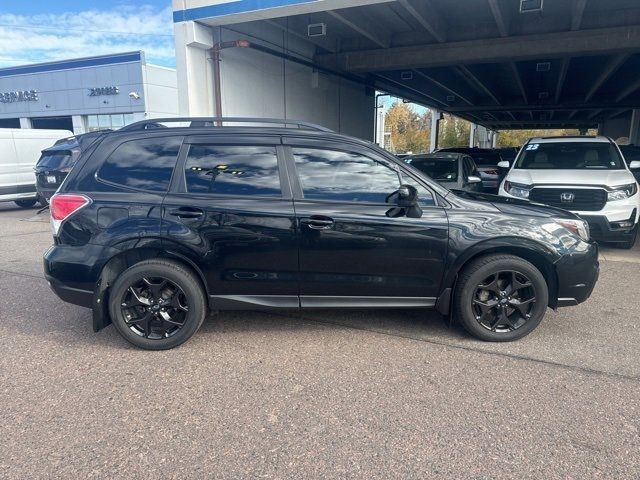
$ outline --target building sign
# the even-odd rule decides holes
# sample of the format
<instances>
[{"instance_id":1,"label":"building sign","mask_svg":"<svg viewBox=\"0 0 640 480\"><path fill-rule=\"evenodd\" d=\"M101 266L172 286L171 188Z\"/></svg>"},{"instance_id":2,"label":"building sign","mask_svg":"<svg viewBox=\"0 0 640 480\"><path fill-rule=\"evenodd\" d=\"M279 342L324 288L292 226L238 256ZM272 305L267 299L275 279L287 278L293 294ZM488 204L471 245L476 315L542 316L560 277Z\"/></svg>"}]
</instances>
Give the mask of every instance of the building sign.
<instances>
[{"instance_id":1,"label":"building sign","mask_svg":"<svg viewBox=\"0 0 640 480\"><path fill-rule=\"evenodd\" d=\"M120 93L118 86L107 86L103 87L89 88L89 96L97 96L112 95L116 95Z\"/></svg>"},{"instance_id":2,"label":"building sign","mask_svg":"<svg viewBox=\"0 0 640 480\"><path fill-rule=\"evenodd\" d=\"M18 91L5 92L0 93L0 102L3 103L26 102L27 101L38 101L38 92L35 90L22 90Z\"/></svg>"}]
</instances>

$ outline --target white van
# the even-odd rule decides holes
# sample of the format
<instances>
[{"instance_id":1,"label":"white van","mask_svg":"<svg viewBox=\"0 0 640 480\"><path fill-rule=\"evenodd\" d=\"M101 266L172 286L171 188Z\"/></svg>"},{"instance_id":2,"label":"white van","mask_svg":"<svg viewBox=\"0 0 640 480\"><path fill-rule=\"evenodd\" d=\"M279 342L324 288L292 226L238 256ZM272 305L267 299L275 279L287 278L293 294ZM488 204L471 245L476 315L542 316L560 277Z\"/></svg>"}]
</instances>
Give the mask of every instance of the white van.
<instances>
[{"instance_id":1,"label":"white van","mask_svg":"<svg viewBox=\"0 0 640 480\"><path fill-rule=\"evenodd\" d=\"M72 132L65 130L19 129L10 129L0 128L0 202L7 201L14 201L18 206L27 208L34 206L37 200L36 183L34 168L41 154L42 150L51 146L60 139L72 136Z\"/></svg>"}]
</instances>

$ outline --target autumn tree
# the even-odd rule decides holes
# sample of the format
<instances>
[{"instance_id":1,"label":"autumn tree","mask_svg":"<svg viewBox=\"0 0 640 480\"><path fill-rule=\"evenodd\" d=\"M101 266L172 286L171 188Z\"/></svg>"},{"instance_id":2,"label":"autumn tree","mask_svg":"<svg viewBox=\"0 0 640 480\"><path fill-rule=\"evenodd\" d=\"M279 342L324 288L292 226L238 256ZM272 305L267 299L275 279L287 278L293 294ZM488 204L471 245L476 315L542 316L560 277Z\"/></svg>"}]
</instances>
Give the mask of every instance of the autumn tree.
<instances>
[{"instance_id":1,"label":"autumn tree","mask_svg":"<svg viewBox=\"0 0 640 480\"><path fill-rule=\"evenodd\" d=\"M404 153L409 152L416 153L420 153L429 151L431 112L427 111L421 114L415 111L414 107L409 104L397 101L393 104L386 113L385 118L385 130L391 134L391 143L396 153Z\"/></svg>"}]
</instances>

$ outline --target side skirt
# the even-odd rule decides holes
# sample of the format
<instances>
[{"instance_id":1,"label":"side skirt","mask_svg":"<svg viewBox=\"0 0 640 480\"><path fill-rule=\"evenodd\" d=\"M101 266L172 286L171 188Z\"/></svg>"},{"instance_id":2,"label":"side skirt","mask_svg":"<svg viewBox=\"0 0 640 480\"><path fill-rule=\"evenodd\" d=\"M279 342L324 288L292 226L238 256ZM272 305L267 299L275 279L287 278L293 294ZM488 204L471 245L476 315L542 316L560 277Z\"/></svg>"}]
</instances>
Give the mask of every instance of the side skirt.
<instances>
[{"instance_id":1,"label":"side skirt","mask_svg":"<svg viewBox=\"0 0 640 480\"><path fill-rule=\"evenodd\" d=\"M399 297L377 296L301 296L257 295L219 295L210 297L210 308L217 310L241 310L250 309L299 308L428 308L436 305L436 298L428 297Z\"/></svg>"}]
</instances>

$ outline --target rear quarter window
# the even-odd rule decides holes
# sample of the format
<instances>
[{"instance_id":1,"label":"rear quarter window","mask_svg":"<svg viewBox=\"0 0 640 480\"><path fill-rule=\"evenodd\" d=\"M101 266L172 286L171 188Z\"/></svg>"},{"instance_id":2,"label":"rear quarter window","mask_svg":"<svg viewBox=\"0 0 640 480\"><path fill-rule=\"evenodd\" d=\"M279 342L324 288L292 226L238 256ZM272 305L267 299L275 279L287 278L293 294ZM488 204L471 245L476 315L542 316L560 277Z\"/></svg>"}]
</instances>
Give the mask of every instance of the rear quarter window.
<instances>
[{"instance_id":1,"label":"rear quarter window","mask_svg":"<svg viewBox=\"0 0 640 480\"><path fill-rule=\"evenodd\" d=\"M182 137L174 137L162 138L154 137L144 139L130 140L119 145L104 162L97 174L98 180L116 185L155 192L164 192L168 190L172 174L176 164L179 151L182 141Z\"/></svg>"}]
</instances>

